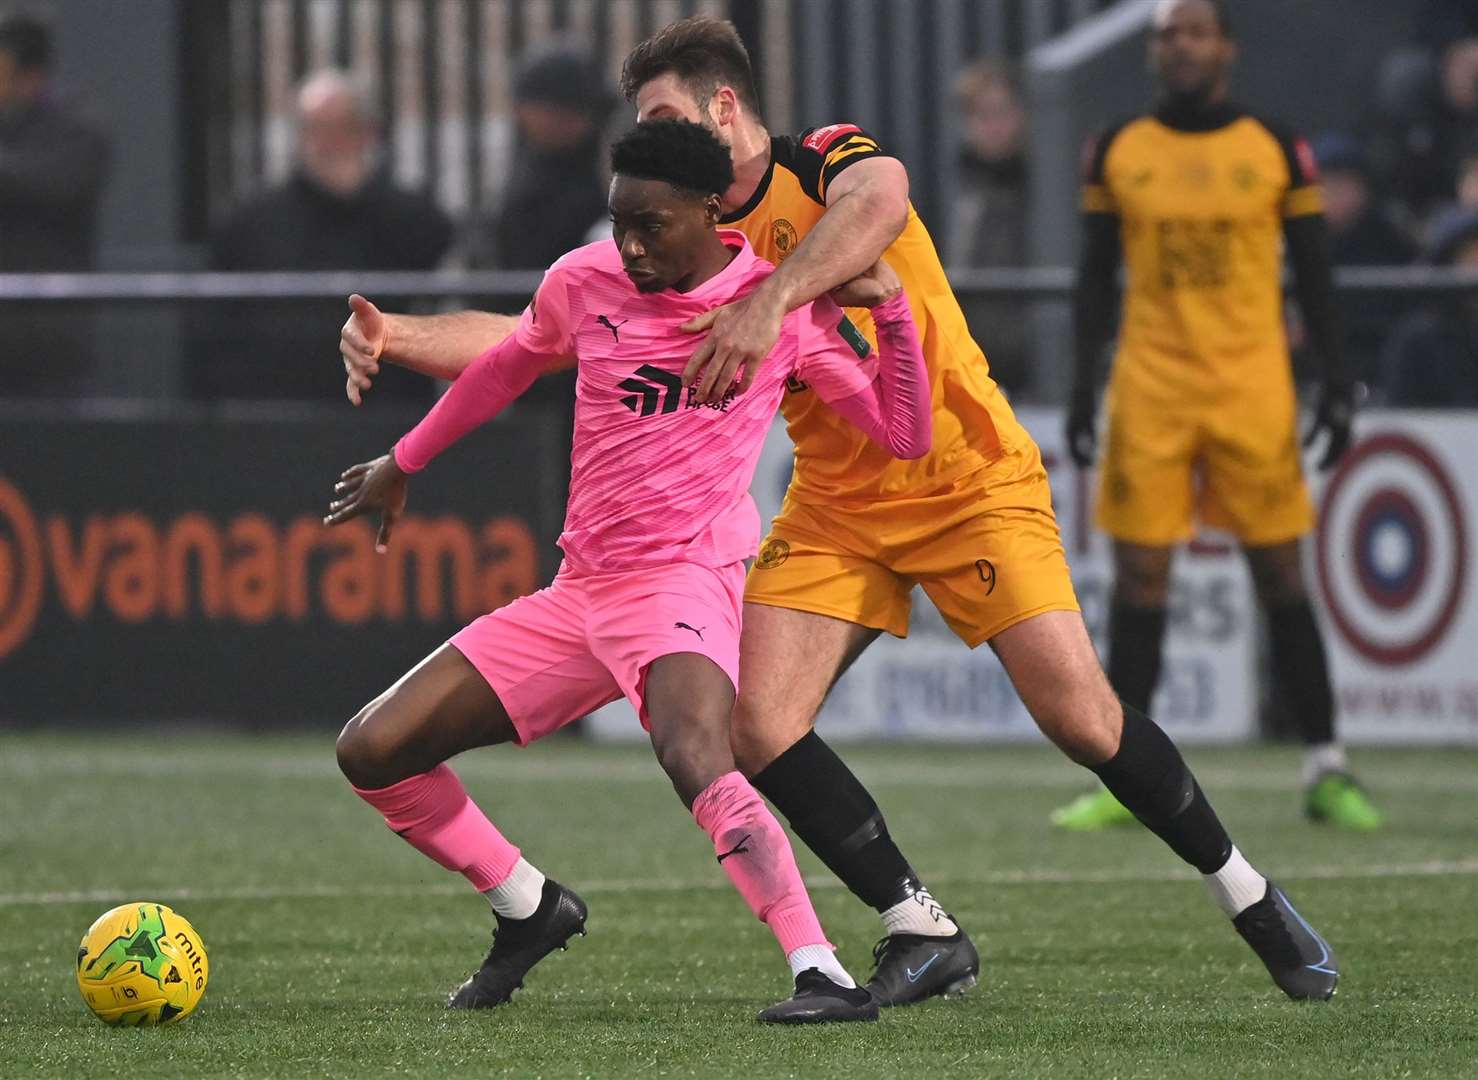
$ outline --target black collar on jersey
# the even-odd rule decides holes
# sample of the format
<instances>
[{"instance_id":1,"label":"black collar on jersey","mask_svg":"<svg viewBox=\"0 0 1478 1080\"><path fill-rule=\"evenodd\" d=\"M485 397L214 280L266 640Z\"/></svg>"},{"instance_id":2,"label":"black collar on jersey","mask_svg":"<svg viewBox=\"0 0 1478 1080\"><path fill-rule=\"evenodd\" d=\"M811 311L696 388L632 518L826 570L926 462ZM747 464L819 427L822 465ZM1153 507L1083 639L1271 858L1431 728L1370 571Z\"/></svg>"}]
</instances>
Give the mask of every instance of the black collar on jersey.
<instances>
[{"instance_id":1,"label":"black collar on jersey","mask_svg":"<svg viewBox=\"0 0 1478 1080\"><path fill-rule=\"evenodd\" d=\"M772 180L777 158L785 149L780 138L772 136L770 140L770 153L767 168L754 192L744 204L736 210L720 217L719 224L729 224L739 221L754 211L766 195Z\"/></svg>"},{"instance_id":2,"label":"black collar on jersey","mask_svg":"<svg viewBox=\"0 0 1478 1080\"><path fill-rule=\"evenodd\" d=\"M1227 126L1246 115L1245 109L1226 101L1210 104L1166 97L1157 106L1153 115L1159 122L1177 131L1192 133L1203 133L1217 130Z\"/></svg>"}]
</instances>

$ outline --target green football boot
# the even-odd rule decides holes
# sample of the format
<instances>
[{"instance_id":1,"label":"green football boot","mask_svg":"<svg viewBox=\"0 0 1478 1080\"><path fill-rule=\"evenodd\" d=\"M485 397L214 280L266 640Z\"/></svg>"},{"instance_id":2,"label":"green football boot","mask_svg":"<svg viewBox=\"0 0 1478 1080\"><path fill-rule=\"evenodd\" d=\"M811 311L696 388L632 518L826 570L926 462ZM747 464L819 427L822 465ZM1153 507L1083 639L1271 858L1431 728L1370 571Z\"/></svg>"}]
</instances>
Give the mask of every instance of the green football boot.
<instances>
[{"instance_id":1,"label":"green football boot","mask_svg":"<svg viewBox=\"0 0 1478 1080\"><path fill-rule=\"evenodd\" d=\"M1308 788L1305 795L1305 813L1310 820L1353 831L1372 831L1381 827L1383 819L1364 791L1350 775L1340 772L1327 772Z\"/></svg>"},{"instance_id":2,"label":"green football boot","mask_svg":"<svg viewBox=\"0 0 1478 1080\"><path fill-rule=\"evenodd\" d=\"M1105 788L1101 787L1092 792L1086 793L1052 812L1049 820L1054 827L1072 831L1093 831L1116 826L1135 824L1138 819Z\"/></svg>"}]
</instances>

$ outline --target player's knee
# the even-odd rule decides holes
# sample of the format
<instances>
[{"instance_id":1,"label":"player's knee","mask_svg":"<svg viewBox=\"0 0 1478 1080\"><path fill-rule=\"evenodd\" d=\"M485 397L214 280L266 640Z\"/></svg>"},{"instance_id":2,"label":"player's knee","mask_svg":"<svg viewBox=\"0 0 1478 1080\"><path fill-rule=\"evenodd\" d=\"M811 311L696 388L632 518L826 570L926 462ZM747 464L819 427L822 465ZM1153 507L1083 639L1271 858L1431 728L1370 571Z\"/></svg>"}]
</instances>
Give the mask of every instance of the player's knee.
<instances>
[{"instance_id":1,"label":"player's knee","mask_svg":"<svg viewBox=\"0 0 1478 1080\"><path fill-rule=\"evenodd\" d=\"M730 737L731 750L737 767L745 776L751 778L764 769L774 757L769 752L768 744L754 732L740 729L736 726L731 730Z\"/></svg>"},{"instance_id":2,"label":"player's knee","mask_svg":"<svg viewBox=\"0 0 1478 1080\"><path fill-rule=\"evenodd\" d=\"M1301 602L1307 597L1303 571L1302 541L1295 540L1262 546L1244 546L1244 553L1257 595L1264 606L1279 606Z\"/></svg>"},{"instance_id":3,"label":"player's knee","mask_svg":"<svg viewBox=\"0 0 1478 1080\"><path fill-rule=\"evenodd\" d=\"M1116 602L1143 609L1164 608L1168 602L1168 575L1161 574L1153 567L1130 563L1116 567L1114 586L1114 598Z\"/></svg>"},{"instance_id":4,"label":"player's knee","mask_svg":"<svg viewBox=\"0 0 1478 1080\"><path fill-rule=\"evenodd\" d=\"M1090 689L1064 697L1058 704L1036 719L1043 731L1064 754L1080 766L1093 767L1103 764L1117 753L1122 726L1122 707L1117 698L1105 685L1102 692L1094 692Z\"/></svg>"},{"instance_id":5,"label":"player's knee","mask_svg":"<svg viewBox=\"0 0 1478 1080\"><path fill-rule=\"evenodd\" d=\"M654 726L653 745L659 764L685 802L689 802L718 777L734 769L734 760L724 733L722 718L708 715L701 710L695 709L681 715L664 717L660 735Z\"/></svg>"},{"instance_id":6,"label":"player's knee","mask_svg":"<svg viewBox=\"0 0 1478 1080\"><path fill-rule=\"evenodd\" d=\"M1281 564L1275 561L1252 558L1248 560L1255 590L1260 601L1264 607L1278 607L1303 601L1307 597L1299 564Z\"/></svg>"},{"instance_id":7,"label":"player's knee","mask_svg":"<svg viewBox=\"0 0 1478 1080\"><path fill-rule=\"evenodd\" d=\"M1140 547L1136 545L1118 544L1115 550L1114 567L1115 571L1114 598L1116 602L1140 608L1163 608L1168 602L1168 583L1171 557L1168 549Z\"/></svg>"},{"instance_id":8,"label":"player's knee","mask_svg":"<svg viewBox=\"0 0 1478 1080\"><path fill-rule=\"evenodd\" d=\"M374 719L381 702L377 701L367 705L343 728L336 742L336 756L341 772L357 788L372 789L388 786L403 778L396 775L393 748L388 740L378 733Z\"/></svg>"},{"instance_id":9,"label":"player's knee","mask_svg":"<svg viewBox=\"0 0 1478 1080\"><path fill-rule=\"evenodd\" d=\"M736 765L745 776L752 777L762 770L778 755L773 746L773 738L759 727L753 714L742 714L736 707L730 731L730 745Z\"/></svg>"},{"instance_id":10,"label":"player's knee","mask_svg":"<svg viewBox=\"0 0 1478 1080\"><path fill-rule=\"evenodd\" d=\"M811 717L787 715L784 710L758 708L741 692L732 716L730 731L730 744L737 767L747 777L754 777L799 740L811 729Z\"/></svg>"}]
</instances>

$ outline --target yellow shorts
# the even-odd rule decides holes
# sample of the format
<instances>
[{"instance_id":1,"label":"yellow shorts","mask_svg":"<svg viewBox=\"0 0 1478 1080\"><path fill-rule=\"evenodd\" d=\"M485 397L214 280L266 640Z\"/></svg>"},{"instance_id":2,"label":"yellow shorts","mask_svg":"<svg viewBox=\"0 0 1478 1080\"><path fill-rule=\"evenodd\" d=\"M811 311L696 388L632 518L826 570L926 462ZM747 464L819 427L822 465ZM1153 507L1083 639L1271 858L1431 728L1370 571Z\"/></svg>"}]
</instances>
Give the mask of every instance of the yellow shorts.
<instances>
[{"instance_id":1,"label":"yellow shorts","mask_svg":"<svg viewBox=\"0 0 1478 1080\"><path fill-rule=\"evenodd\" d=\"M1096 512L1098 526L1117 540L1150 546L1170 546L1193 538L1198 523L1230 531L1245 544L1259 546L1281 543L1303 535L1313 527L1314 510L1303 476L1297 436L1296 403L1290 388L1289 393L1272 392L1242 401L1171 408L1124 393L1111 393L1108 401L1107 446L1100 468Z\"/></svg>"},{"instance_id":2,"label":"yellow shorts","mask_svg":"<svg viewBox=\"0 0 1478 1080\"><path fill-rule=\"evenodd\" d=\"M745 601L830 616L903 637L907 635L913 585L921 585L953 632L972 648L1022 620L1049 610L1079 610L1052 506L1047 477L1035 445L1029 444L931 494L864 504L808 503L788 495L747 578Z\"/></svg>"}]
</instances>

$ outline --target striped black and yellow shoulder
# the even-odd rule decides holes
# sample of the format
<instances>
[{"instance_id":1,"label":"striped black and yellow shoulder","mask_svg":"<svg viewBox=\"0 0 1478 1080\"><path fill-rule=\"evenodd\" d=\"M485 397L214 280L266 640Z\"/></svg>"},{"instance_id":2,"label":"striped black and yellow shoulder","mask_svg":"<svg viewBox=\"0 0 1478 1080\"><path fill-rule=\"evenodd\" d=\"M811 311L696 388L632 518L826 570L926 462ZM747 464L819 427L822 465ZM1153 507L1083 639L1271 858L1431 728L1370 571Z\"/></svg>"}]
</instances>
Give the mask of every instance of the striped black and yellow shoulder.
<instances>
[{"instance_id":1,"label":"striped black and yellow shoulder","mask_svg":"<svg viewBox=\"0 0 1478 1080\"><path fill-rule=\"evenodd\" d=\"M725 216L723 223L744 229L759 255L778 264L790 253L825 211L828 189L845 170L862 161L878 157L890 157L874 137L855 124L842 123L809 129L798 135L772 136L770 165L753 195L741 208Z\"/></svg>"},{"instance_id":2,"label":"striped black and yellow shoulder","mask_svg":"<svg viewBox=\"0 0 1478 1080\"><path fill-rule=\"evenodd\" d=\"M856 125L843 123L810 129L797 136L786 136L772 140L772 150L778 167L788 170L800 180L807 196L824 205L828 186L845 170L860 161L872 157L887 156L875 138Z\"/></svg>"}]
</instances>

